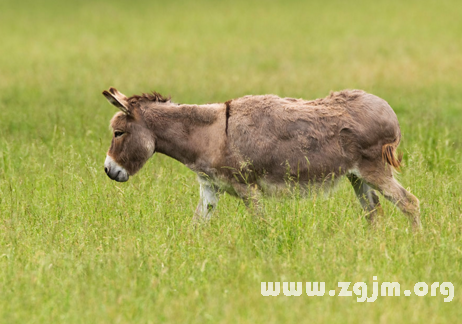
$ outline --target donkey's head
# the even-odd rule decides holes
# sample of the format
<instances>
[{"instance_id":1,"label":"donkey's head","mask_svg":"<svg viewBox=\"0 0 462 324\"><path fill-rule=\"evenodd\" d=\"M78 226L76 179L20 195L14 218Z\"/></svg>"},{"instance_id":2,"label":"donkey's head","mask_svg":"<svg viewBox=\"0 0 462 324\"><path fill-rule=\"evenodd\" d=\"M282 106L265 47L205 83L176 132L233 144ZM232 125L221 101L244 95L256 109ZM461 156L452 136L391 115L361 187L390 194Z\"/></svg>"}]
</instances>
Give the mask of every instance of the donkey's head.
<instances>
[{"instance_id":1,"label":"donkey's head","mask_svg":"<svg viewBox=\"0 0 462 324\"><path fill-rule=\"evenodd\" d=\"M109 102L122 111L116 113L111 121L111 127L113 131L113 138L104 164L106 174L113 180L121 182L127 181L129 177L139 171L144 164L155 152L155 139L153 135L146 125L141 111L136 104L130 104L128 98L114 88L110 88L109 91L104 91L103 94Z\"/></svg>"}]
</instances>

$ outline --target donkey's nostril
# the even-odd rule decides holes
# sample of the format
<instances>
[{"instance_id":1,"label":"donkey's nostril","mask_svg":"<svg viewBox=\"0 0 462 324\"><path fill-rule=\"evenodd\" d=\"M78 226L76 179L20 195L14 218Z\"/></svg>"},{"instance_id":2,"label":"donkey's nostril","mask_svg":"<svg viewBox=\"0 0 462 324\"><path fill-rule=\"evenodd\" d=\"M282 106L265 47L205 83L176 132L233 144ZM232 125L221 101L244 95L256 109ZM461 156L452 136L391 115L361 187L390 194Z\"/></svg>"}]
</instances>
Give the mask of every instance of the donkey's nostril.
<instances>
[{"instance_id":1,"label":"donkey's nostril","mask_svg":"<svg viewBox=\"0 0 462 324\"><path fill-rule=\"evenodd\" d=\"M107 167L104 168L106 174L108 174L108 170L109 171Z\"/></svg>"}]
</instances>

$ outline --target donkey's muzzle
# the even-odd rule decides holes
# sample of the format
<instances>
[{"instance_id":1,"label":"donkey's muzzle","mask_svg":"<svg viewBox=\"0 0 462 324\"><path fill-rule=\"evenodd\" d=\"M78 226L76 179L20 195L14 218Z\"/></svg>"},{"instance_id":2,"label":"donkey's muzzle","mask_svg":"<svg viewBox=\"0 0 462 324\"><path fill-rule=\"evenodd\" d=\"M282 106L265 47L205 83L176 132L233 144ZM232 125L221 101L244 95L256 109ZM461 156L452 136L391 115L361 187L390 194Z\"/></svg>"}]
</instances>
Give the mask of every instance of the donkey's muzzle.
<instances>
[{"instance_id":1,"label":"donkey's muzzle","mask_svg":"<svg viewBox=\"0 0 462 324\"><path fill-rule=\"evenodd\" d=\"M109 176L108 177L115 181L122 182L128 181L129 177L129 175L127 171L122 167L115 162L110 156L107 156L106 159L104 166L105 173Z\"/></svg>"}]
</instances>

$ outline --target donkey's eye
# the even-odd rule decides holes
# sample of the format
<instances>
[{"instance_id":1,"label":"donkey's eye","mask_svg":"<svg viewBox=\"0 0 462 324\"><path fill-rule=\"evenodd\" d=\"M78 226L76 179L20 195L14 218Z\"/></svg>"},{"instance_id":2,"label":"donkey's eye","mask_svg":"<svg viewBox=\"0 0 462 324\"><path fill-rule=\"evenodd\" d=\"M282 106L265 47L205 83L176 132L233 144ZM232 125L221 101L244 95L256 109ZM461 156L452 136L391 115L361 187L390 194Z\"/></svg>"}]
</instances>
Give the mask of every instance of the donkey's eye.
<instances>
[{"instance_id":1,"label":"donkey's eye","mask_svg":"<svg viewBox=\"0 0 462 324\"><path fill-rule=\"evenodd\" d=\"M121 131L115 131L114 134L115 137L119 137L123 135L125 133Z\"/></svg>"}]
</instances>

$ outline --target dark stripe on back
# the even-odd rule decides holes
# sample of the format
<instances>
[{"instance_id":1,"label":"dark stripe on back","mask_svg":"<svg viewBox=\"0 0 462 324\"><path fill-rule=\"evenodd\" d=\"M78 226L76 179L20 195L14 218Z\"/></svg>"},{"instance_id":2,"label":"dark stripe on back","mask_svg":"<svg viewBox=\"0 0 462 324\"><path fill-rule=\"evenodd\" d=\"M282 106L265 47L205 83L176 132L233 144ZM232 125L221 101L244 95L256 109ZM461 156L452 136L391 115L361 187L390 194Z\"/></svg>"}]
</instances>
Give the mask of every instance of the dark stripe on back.
<instances>
[{"instance_id":1,"label":"dark stripe on back","mask_svg":"<svg viewBox=\"0 0 462 324\"><path fill-rule=\"evenodd\" d=\"M230 104L232 100L229 100L225 102L226 108L226 120L225 133L227 137L228 134L228 120L230 116Z\"/></svg>"}]
</instances>

